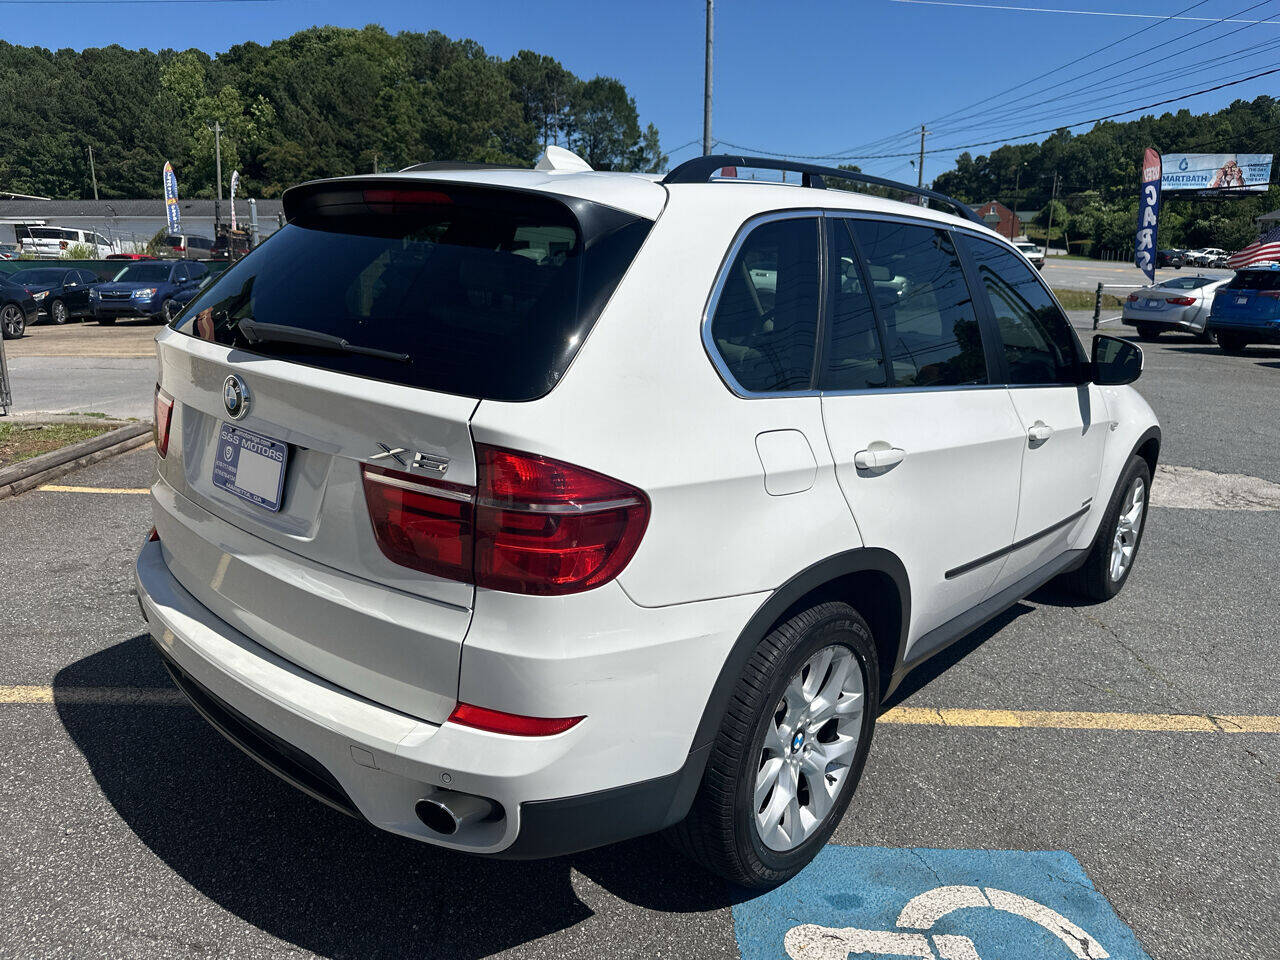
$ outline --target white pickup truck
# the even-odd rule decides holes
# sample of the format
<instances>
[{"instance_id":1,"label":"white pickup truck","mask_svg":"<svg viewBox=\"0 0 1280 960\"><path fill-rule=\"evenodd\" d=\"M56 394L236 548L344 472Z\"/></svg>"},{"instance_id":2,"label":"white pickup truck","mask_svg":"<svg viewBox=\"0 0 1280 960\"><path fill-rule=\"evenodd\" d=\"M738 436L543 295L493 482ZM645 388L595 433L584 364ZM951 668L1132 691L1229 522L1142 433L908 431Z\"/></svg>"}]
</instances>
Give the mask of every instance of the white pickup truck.
<instances>
[{"instance_id":1,"label":"white pickup truck","mask_svg":"<svg viewBox=\"0 0 1280 960\"><path fill-rule=\"evenodd\" d=\"M1045 251L1034 243L1028 240L1014 240L1013 244L1026 258L1029 262L1039 270L1043 270L1045 265L1046 255Z\"/></svg>"}]
</instances>

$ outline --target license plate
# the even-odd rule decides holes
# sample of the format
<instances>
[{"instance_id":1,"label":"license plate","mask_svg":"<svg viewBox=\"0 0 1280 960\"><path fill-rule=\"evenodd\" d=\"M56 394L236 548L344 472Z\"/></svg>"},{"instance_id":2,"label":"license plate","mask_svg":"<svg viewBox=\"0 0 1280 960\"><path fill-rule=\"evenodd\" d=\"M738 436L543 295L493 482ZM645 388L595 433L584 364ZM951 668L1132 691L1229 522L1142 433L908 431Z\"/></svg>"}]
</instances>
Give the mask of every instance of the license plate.
<instances>
[{"instance_id":1,"label":"license plate","mask_svg":"<svg viewBox=\"0 0 1280 960\"><path fill-rule=\"evenodd\" d=\"M1161 305L1161 301L1154 299L1145 299L1144 302L1144 307L1149 308L1157 308Z\"/></svg>"},{"instance_id":2,"label":"license plate","mask_svg":"<svg viewBox=\"0 0 1280 960\"><path fill-rule=\"evenodd\" d=\"M214 485L256 505L273 512L280 510L281 499L287 456L287 444L223 423L221 427L217 452L212 475Z\"/></svg>"},{"instance_id":3,"label":"license plate","mask_svg":"<svg viewBox=\"0 0 1280 960\"><path fill-rule=\"evenodd\" d=\"M1245 296L1237 296L1235 299L1235 304L1241 305L1248 303L1248 298Z\"/></svg>"}]
</instances>

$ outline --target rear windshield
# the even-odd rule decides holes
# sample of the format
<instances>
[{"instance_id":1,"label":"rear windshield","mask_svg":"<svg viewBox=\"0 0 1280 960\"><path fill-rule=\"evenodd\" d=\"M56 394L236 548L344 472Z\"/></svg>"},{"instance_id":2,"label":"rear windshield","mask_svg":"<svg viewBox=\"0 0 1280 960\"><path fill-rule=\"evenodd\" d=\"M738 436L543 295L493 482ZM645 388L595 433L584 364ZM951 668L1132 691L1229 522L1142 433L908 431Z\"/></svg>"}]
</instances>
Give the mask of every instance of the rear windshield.
<instances>
[{"instance_id":1,"label":"rear windshield","mask_svg":"<svg viewBox=\"0 0 1280 960\"><path fill-rule=\"evenodd\" d=\"M1167 280L1159 284L1160 288L1185 290L1190 289L1195 289L1208 284L1216 282L1215 278L1201 277L1180 277Z\"/></svg>"},{"instance_id":2,"label":"rear windshield","mask_svg":"<svg viewBox=\"0 0 1280 960\"><path fill-rule=\"evenodd\" d=\"M1238 289L1267 291L1280 289L1280 270L1243 270L1238 272L1226 286L1231 289Z\"/></svg>"},{"instance_id":3,"label":"rear windshield","mask_svg":"<svg viewBox=\"0 0 1280 960\"><path fill-rule=\"evenodd\" d=\"M308 197L292 221L211 284L174 324L177 330L256 353L388 382L485 399L520 401L541 397L558 382L648 232L652 221L577 200L573 209L556 199L511 191L432 184L430 188L383 184Z\"/></svg>"}]
</instances>

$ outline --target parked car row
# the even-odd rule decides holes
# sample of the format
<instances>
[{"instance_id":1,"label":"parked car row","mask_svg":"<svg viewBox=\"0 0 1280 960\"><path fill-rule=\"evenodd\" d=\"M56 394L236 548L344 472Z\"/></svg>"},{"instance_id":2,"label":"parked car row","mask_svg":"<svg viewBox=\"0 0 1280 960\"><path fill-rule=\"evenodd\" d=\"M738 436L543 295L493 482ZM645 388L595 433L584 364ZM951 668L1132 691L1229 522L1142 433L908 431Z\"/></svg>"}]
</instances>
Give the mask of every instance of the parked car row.
<instances>
[{"instance_id":1,"label":"parked car row","mask_svg":"<svg viewBox=\"0 0 1280 960\"><path fill-rule=\"evenodd\" d=\"M1238 354L1252 344L1280 344L1280 263L1264 263L1237 271L1233 277L1181 276L1139 289L1130 294L1123 306L1122 321L1135 327L1141 339L1152 340L1167 332L1187 332L1202 342L1216 341L1224 352Z\"/></svg>"},{"instance_id":2,"label":"parked car row","mask_svg":"<svg viewBox=\"0 0 1280 960\"><path fill-rule=\"evenodd\" d=\"M1176 248L1157 251L1156 266L1178 268L1185 266L1219 268L1227 268L1230 254L1221 248L1203 248L1196 250L1189 250Z\"/></svg>"},{"instance_id":3,"label":"parked car row","mask_svg":"<svg viewBox=\"0 0 1280 960\"><path fill-rule=\"evenodd\" d=\"M74 319L96 319L100 325L111 325L121 318L145 318L163 322L172 321L210 276L209 268L202 262L177 262L143 259L129 262L108 281L89 269L52 266L34 266L0 278L0 325L7 340L21 337L27 327L43 319L60 325Z\"/></svg>"}]
</instances>

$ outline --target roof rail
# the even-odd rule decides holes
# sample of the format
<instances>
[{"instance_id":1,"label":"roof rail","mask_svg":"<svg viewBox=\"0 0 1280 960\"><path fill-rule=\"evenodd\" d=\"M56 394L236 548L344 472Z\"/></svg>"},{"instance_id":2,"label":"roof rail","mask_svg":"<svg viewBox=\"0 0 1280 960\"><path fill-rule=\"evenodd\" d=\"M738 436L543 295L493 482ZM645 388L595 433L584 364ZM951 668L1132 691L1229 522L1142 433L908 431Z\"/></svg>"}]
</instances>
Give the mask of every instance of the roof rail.
<instances>
[{"instance_id":1,"label":"roof rail","mask_svg":"<svg viewBox=\"0 0 1280 960\"><path fill-rule=\"evenodd\" d=\"M480 162L448 161L430 161L410 165L400 170L401 173L410 172L486 169L526 169L507 164Z\"/></svg>"},{"instance_id":2,"label":"roof rail","mask_svg":"<svg viewBox=\"0 0 1280 960\"><path fill-rule=\"evenodd\" d=\"M963 202L932 190L855 171L785 160L731 155L707 155L688 160L675 167L661 180L663 184L708 182L717 171L725 167L742 167L797 172L802 175L802 186L820 189L825 189L825 178L843 179L866 184L892 188L937 201L954 209L962 217L985 226L984 220Z\"/></svg>"}]
</instances>

